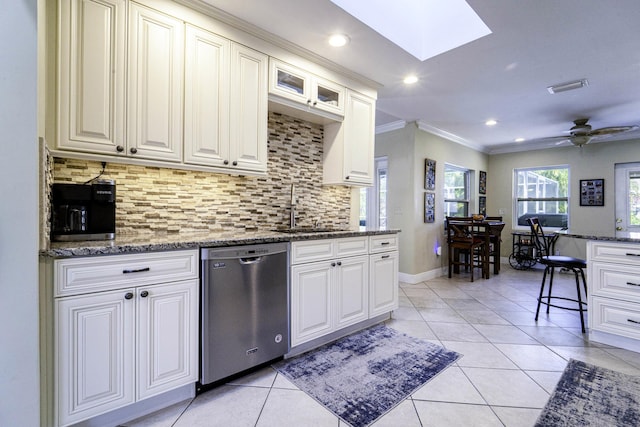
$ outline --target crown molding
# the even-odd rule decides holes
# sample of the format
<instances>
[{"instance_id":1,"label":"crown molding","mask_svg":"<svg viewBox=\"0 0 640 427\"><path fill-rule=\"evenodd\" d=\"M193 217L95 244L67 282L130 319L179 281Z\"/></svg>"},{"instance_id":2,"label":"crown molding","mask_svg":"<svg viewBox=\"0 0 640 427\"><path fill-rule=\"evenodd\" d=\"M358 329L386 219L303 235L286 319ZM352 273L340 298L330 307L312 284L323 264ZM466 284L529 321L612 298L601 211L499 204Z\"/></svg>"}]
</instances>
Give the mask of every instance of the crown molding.
<instances>
[{"instance_id":1,"label":"crown molding","mask_svg":"<svg viewBox=\"0 0 640 427\"><path fill-rule=\"evenodd\" d=\"M389 123L377 126L376 125L375 132L376 134L380 134L390 132L395 130L402 129L406 126L407 122L403 120L398 120Z\"/></svg>"}]
</instances>

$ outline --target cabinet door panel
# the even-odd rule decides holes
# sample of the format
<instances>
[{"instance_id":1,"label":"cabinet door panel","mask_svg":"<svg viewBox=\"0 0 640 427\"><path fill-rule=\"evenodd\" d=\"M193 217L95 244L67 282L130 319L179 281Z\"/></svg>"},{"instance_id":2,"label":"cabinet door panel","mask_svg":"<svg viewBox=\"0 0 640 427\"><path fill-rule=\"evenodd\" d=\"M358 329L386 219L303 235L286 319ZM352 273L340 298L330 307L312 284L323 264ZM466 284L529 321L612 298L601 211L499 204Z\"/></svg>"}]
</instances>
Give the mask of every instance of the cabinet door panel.
<instances>
[{"instance_id":1,"label":"cabinet door panel","mask_svg":"<svg viewBox=\"0 0 640 427\"><path fill-rule=\"evenodd\" d=\"M124 145L125 85L125 35L126 9L124 0L71 0L60 2L60 47L58 96L59 102L58 125L58 148L71 149L98 153L117 154L116 145Z\"/></svg>"},{"instance_id":2,"label":"cabinet door panel","mask_svg":"<svg viewBox=\"0 0 640 427\"><path fill-rule=\"evenodd\" d=\"M334 268L329 261L316 263L292 266L291 291L292 304L291 321L292 346L298 345L331 332L333 327L332 320L332 276Z\"/></svg>"},{"instance_id":3,"label":"cabinet door panel","mask_svg":"<svg viewBox=\"0 0 640 427\"><path fill-rule=\"evenodd\" d=\"M350 258L339 259L336 272L336 295L337 299L336 304L337 313L336 314L337 328L341 328L368 319L368 290L369 286L368 263L368 256L359 256Z\"/></svg>"},{"instance_id":4,"label":"cabinet door panel","mask_svg":"<svg viewBox=\"0 0 640 427\"><path fill-rule=\"evenodd\" d=\"M137 293L139 311L138 316L138 399L149 397L185 384L194 383L197 379L198 284L198 280L188 280L170 285L166 285L138 288Z\"/></svg>"},{"instance_id":5,"label":"cabinet door panel","mask_svg":"<svg viewBox=\"0 0 640 427\"><path fill-rule=\"evenodd\" d=\"M188 163L218 166L223 166L224 160L229 160L229 82L230 42L226 39L193 26L186 24L185 78L185 120L184 141L185 145L184 160Z\"/></svg>"},{"instance_id":6,"label":"cabinet door panel","mask_svg":"<svg viewBox=\"0 0 640 427\"><path fill-rule=\"evenodd\" d=\"M373 181L374 147L375 108L374 101L366 97L348 90L345 118L345 152L344 175L350 183L355 183L367 185L371 185Z\"/></svg>"},{"instance_id":7,"label":"cabinet door panel","mask_svg":"<svg viewBox=\"0 0 640 427\"><path fill-rule=\"evenodd\" d=\"M176 161L181 161L182 132L183 48L184 29L182 21L130 2L131 13L130 19L129 68L129 107L128 140L130 149L138 150L135 154L131 151L127 153L136 157Z\"/></svg>"},{"instance_id":8,"label":"cabinet door panel","mask_svg":"<svg viewBox=\"0 0 640 427\"><path fill-rule=\"evenodd\" d=\"M370 310L370 316L373 316L386 313L398 307L398 252L394 251L370 256L370 275L371 279Z\"/></svg>"},{"instance_id":9,"label":"cabinet door panel","mask_svg":"<svg viewBox=\"0 0 640 427\"><path fill-rule=\"evenodd\" d=\"M124 298L132 289L86 296L60 299L56 301L56 348L57 390L56 397L57 419L61 425L71 424L125 405L134 401L133 383L134 338L133 329L135 300Z\"/></svg>"},{"instance_id":10,"label":"cabinet door panel","mask_svg":"<svg viewBox=\"0 0 640 427\"><path fill-rule=\"evenodd\" d=\"M236 43L231 43L231 105L230 139L231 153L230 160L232 168L263 172L267 170L267 115L268 56Z\"/></svg>"}]
</instances>

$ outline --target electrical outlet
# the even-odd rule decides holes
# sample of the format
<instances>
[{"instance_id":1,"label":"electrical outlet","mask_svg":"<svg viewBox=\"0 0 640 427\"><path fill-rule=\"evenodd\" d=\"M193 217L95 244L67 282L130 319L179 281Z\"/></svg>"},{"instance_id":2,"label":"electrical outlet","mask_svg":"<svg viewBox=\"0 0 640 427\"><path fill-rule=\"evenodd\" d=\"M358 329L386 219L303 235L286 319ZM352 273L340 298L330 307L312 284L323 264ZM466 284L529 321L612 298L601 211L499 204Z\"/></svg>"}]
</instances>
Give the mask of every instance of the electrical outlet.
<instances>
[{"instance_id":1,"label":"electrical outlet","mask_svg":"<svg viewBox=\"0 0 640 427\"><path fill-rule=\"evenodd\" d=\"M505 213L505 209L501 208L498 211L499 215L504 215Z\"/></svg>"}]
</instances>

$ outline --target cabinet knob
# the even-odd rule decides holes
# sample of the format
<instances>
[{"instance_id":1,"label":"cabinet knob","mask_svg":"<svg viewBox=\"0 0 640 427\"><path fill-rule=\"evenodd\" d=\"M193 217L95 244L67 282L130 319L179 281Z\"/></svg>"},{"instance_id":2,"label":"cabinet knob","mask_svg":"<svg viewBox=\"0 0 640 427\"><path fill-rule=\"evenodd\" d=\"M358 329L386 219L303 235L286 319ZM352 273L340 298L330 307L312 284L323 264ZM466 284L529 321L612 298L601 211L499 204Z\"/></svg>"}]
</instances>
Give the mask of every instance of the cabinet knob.
<instances>
[{"instance_id":1,"label":"cabinet knob","mask_svg":"<svg viewBox=\"0 0 640 427\"><path fill-rule=\"evenodd\" d=\"M308 99L307 102L308 105L310 105L312 101L310 100L312 99Z\"/></svg>"},{"instance_id":2,"label":"cabinet knob","mask_svg":"<svg viewBox=\"0 0 640 427\"><path fill-rule=\"evenodd\" d=\"M338 266L341 266L342 264L339 260L337 263Z\"/></svg>"},{"instance_id":3,"label":"cabinet knob","mask_svg":"<svg viewBox=\"0 0 640 427\"><path fill-rule=\"evenodd\" d=\"M133 298L133 293L129 292L127 292L124 297L125 299L129 300Z\"/></svg>"},{"instance_id":4,"label":"cabinet knob","mask_svg":"<svg viewBox=\"0 0 640 427\"><path fill-rule=\"evenodd\" d=\"M118 152L122 152L124 151L124 147L122 145L118 145L116 148L117 153Z\"/></svg>"},{"instance_id":5,"label":"cabinet knob","mask_svg":"<svg viewBox=\"0 0 640 427\"><path fill-rule=\"evenodd\" d=\"M313 106L316 106L318 102L316 101L314 101L313 104Z\"/></svg>"},{"instance_id":6,"label":"cabinet knob","mask_svg":"<svg viewBox=\"0 0 640 427\"><path fill-rule=\"evenodd\" d=\"M347 176L346 175L345 180L349 180L349 176Z\"/></svg>"},{"instance_id":7,"label":"cabinet knob","mask_svg":"<svg viewBox=\"0 0 640 427\"><path fill-rule=\"evenodd\" d=\"M228 160L224 160L223 163L224 165L228 165L229 163L229 161Z\"/></svg>"},{"instance_id":8,"label":"cabinet knob","mask_svg":"<svg viewBox=\"0 0 640 427\"><path fill-rule=\"evenodd\" d=\"M331 267L335 267L336 265L335 261L334 263L333 261L331 264Z\"/></svg>"},{"instance_id":9,"label":"cabinet knob","mask_svg":"<svg viewBox=\"0 0 640 427\"><path fill-rule=\"evenodd\" d=\"M136 154L137 152L137 148L133 147L131 148L130 149L130 153L132 154Z\"/></svg>"},{"instance_id":10,"label":"cabinet knob","mask_svg":"<svg viewBox=\"0 0 640 427\"><path fill-rule=\"evenodd\" d=\"M237 166L238 162L237 161L233 161L232 164L233 166Z\"/></svg>"},{"instance_id":11,"label":"cabinet knob","mask_svg":"<svg viewBox=\"0 0 640 427\"><path fill-rule=\"evenodd\" d=\"M141 292L140 295L140 296L144 298L148 296L149 295L148 291L145 290Z\"/></svg>"}]
</instances>

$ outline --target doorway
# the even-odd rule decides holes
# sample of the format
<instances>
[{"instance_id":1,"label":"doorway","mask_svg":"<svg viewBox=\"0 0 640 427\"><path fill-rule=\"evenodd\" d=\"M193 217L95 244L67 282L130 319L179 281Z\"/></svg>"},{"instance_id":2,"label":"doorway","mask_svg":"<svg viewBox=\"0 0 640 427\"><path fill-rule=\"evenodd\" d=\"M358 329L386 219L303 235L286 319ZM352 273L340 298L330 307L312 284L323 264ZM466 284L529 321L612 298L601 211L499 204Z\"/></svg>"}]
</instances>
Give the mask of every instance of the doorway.
<instances>
[{"instance_id":1,"label":"doorway","mask_svg":"<svg viewBox=\"0 0 640 427\"><path fill-rule=\"evenodd\" d=\"M616 227L616 234L618 237L626 235L622 233L635 232L640 232L640 161L633 163L627 163L615 164L615 205Z\"/></svg>"}]
</instances>

